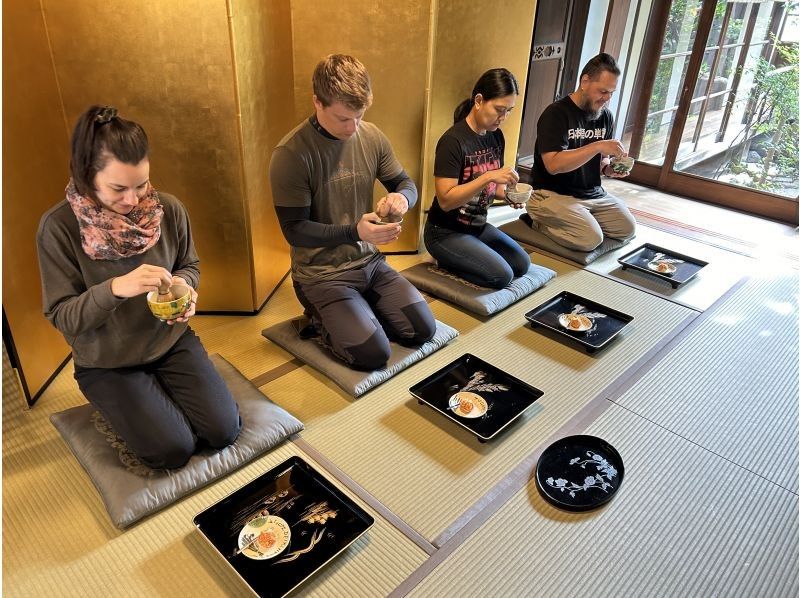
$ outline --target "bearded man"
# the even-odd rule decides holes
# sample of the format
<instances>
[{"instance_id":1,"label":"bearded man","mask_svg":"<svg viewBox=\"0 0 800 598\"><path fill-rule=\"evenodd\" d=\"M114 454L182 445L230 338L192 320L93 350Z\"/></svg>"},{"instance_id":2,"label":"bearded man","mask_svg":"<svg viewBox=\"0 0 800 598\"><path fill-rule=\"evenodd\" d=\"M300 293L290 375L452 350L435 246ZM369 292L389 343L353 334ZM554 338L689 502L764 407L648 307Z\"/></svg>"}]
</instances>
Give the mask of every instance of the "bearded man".
<instances>
[{"instance_id":1,"label":"bearded man","mask_svg":"<svg viewBox=\"0 0 800 598\"><path fill-rule=\"evenodd\" d=\"M621 142L613 138L613 117L607 106L616 89L620 71L614 58L602 52L587 62L581 73L577 90L548 106L538 120L532 181L534 191L526 206L532 225L561 245L573 250L589 252L601 244L605 236L626 241L635 235L635 220L623 201L607 193L601 185L601 175L621 179L629 174L615 172L610 161L627 156L627 151Z\"/></svg>"}]
</instances>

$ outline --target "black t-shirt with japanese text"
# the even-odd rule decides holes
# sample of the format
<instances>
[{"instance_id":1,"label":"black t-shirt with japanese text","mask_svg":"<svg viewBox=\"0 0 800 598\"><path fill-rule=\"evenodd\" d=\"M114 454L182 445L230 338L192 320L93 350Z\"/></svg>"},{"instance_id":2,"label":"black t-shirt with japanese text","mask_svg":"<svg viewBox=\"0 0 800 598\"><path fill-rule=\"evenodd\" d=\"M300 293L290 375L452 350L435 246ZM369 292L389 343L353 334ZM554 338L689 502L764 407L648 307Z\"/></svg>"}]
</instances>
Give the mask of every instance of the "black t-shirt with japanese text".
<instances>
[{"instance_id":1,"label":"black t-shirt with japanese text","mask_svg":"<svg viewBox=\"0 0 800 598\"><path fill-rule=\"evenodd\" d=\"M475 179L485 172L502 168L505 143L503 134L499 129L480 135L471 129L465 119L455 124L442 135L437 144L435 158L434 177L457 179L459 185ZM448 211L443 210L435 197L429 213L429 221L435 225L470 234L480 234L486 224L487 210L495 195L496 185L493 181L462 206Z\"/></svg>"},{"instance_id":2,"label":"black t-shirt with japanese text","mask_svg":"<svg viewBox=\"0 0 800 598\"><path fill-rule=\"evenodd\" d=\"M576 149L599 140L611 139L613 134L613 116L607 108L603 108L598 119L590 119L591 115L576 105L569 95L547 106L538 120L532 182L534 189L543 189L583 199L595 199L607 195L601 184L600 167L601 157L599 153L580 167L572 171L553 175L547 171L542 161L541 154L550 152Z\"/></svg>"}]
</instances>

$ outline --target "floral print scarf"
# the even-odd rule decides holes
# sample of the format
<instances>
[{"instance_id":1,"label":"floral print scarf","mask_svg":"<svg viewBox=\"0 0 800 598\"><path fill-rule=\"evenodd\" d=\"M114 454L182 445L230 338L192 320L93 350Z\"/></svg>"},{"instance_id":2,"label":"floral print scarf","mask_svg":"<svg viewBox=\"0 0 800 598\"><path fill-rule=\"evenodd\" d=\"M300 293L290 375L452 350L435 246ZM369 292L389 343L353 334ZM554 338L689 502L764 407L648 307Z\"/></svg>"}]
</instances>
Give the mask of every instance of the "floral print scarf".
<instances>
[{"instance_id":1,"label":"floral print scarf","mask_svg":"<svg viewBox=\"0 0 800 598\"><path fill-rule=\"evenodd\" d=\"M160 223L164 212L157 193L150 184L146 193L137 206L128 215L123 215L98 205L93 199L79 194L71 179L66 189L66 197L78 221L83 251L93 260L116 260L140 254L153 247L160 237Z\"/></svg>"}]
</instances>

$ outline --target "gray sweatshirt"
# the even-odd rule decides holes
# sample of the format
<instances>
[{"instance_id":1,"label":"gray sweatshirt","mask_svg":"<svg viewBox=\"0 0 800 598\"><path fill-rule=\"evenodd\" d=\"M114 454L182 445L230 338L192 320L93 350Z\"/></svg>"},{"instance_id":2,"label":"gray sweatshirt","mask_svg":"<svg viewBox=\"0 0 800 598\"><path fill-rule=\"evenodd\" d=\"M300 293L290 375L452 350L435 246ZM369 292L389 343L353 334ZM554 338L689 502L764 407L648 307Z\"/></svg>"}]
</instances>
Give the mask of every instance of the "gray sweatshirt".
<instances>
[{"instance_id":1,"label":"gray sweatshirt","mask_svg":"<svg viewBox=\"0 0 800 598\"><path fill-rule=\"evenodd\" d=\"M160 359L187 329L187 323L178 323L171 326L155 318L148 309L145 294L130 298L117 298L111 291L111 279L128 273L142 264L162 266L176 276L180 276L196 289L199 282L199 260L194 248L188 216L185 208L175 197L165 193L159 193L164 212L161 224L161 234L157 243L144 253L113 261L90 259L82 249L78 221L66 199L57 204L42 216L37 235L37 243L42 285L44 315L63 335L71 347L75 364L85 367L112 368L142 365Z\"/></svg>"}]
</instances>

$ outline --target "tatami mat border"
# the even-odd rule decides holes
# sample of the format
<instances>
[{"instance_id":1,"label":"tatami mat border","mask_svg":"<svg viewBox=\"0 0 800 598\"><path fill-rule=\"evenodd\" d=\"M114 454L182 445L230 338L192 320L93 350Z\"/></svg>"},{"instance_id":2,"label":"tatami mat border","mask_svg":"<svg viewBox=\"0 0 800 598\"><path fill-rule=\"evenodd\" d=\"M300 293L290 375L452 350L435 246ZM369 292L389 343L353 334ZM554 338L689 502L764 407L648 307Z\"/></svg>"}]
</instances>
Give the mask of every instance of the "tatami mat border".
<instances>
[{"instance_id":1,"label":"tatami mat border","mask_svg":"<svg viewBox=\"0 0 800 598\"><path fill-rule=\"evenodd\" d=\"M250 381L255 387L260 387L288 373L305 365L299 358L292 358L291 360L273 368L262 374L250 379Z\"/></svg>"}]
</instances>

